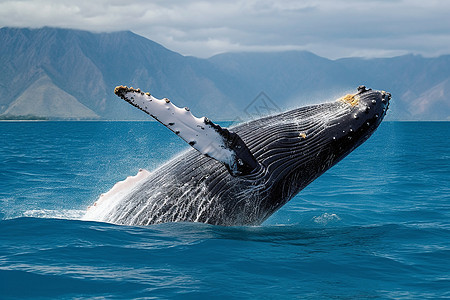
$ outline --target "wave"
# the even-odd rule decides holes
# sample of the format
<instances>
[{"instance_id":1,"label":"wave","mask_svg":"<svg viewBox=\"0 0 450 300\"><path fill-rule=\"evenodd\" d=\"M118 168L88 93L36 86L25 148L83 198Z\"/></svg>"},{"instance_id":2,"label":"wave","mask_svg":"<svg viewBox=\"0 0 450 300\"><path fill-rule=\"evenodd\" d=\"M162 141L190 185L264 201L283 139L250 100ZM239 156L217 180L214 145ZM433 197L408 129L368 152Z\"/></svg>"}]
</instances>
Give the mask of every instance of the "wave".
<instances>
[{"instance_id":1,"label":"wave","mask_svg":"<svg viewBox=\"0 0 450 300\"><path fill-rule=\"evenodd\" d=\"M248 285L252 286L252 297L265 297L305 295L306 300L342 294L346 299L359 296L378 298L395 298L402 293L417 296L430 294L435 299L446 295L450 279L445 277L449 272L450 247L447 242L450 238L450 230L439 228L430 228L404 224L378 224L362 226L350 226L334 222L323 224L314 222L295 224L229 227L217 226L200 223L169 223L146 226L122 226L105 223L72 219L22 217L0 221L0 279L7 289L0 287L3 296L14 298L32 297L67 298L99 297L108 298L175 298L189 295L193 298L217 296L227 298L243 293L248 296Z\"/></svg>"},{"instance_id":2,"label":"wave","mask_svg":"<svg viewBox=\"0 0 450 300\"><path fill-rule=\"evenodd\" d=\"M85 210L67 209L56 210L46 209L31 209L33 210L28 210L23 213L23 217L44 218L52 218L61 219L76 220L80 219L86 212Z\"/></svg>"}]
</instances>

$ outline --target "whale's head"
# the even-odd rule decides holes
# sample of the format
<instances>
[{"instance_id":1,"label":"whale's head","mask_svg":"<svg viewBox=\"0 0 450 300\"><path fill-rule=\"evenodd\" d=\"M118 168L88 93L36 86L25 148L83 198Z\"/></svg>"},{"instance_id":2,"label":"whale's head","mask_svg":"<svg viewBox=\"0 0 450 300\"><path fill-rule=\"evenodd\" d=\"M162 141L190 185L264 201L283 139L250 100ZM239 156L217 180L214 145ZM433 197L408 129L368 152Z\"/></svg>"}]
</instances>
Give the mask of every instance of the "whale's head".
<instances>
[{"instance_id":1,"label":"whale's head","mask_svg":"<svg viewBox=\"0 0 450 300\"><path fill-rule=\"evenodd\" d=\"M251 148L257 159L264 167L265 182L272 182L272 195L266 205L270 206L266 211L273 211L277 209L310 183L346 156L370 137L380 124L386 113L391 96L388 92L369 89L361 85L354 94L349 94L332 102L295 109L281 114L256 121L251 130L242 135L250 141L257 141Z\"/></svg>"},{"instance_id":2,"label":"whale's head","mask_svg":"<svg viewBox=\"0 0 450 300\"><path fill-rule=\"evenodd\" d=\"M333 139L339 147L351 151L365 141L377 128L385 116L388 109L391 96L389 92L368 89L364 86L359 86L356 94L349 94L336 101L342 103L342 108L337 108L336 112L340 114L332 117L328 121L330 134L333 135Z\"/></svg>"}]
</instances>

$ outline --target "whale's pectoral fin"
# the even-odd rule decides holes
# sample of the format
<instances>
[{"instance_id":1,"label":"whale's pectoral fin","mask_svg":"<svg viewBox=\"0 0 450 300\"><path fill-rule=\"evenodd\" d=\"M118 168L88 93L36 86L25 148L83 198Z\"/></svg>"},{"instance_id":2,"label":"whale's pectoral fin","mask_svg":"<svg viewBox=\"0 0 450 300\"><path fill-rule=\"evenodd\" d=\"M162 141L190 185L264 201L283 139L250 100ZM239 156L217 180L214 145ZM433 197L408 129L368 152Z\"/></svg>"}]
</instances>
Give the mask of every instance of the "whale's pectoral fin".
<instances>
[{"instance_id":1,"label":"whale's pectoral fin","mask_svg":"<svg viewBox=\"0 0 450 300\"><path fill-rule=\"evenodd\" d=\"M238 134L232 132L212 122L207 117L198 118L192 115L188 108L180 108L175 106L166 98L161 100L154 97L148 93L144 93L139 89L135 89L122 86L115 87L115 94L136 107L147 113L179 136L195 149L206 156L217 160L225 165L231 175L236 176L247 175L253 173L259 168L259 164Z\"/></svg>"}]
</instances>

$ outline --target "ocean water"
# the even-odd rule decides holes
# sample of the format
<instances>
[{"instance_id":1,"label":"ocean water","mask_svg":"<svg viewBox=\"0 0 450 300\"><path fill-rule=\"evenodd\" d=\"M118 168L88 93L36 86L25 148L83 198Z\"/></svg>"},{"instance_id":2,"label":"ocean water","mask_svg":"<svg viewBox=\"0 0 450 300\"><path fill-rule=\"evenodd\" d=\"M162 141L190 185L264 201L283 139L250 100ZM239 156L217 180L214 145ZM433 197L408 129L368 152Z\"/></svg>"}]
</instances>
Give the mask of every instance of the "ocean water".
<instances>
[{"instance_id":1,"label":"ocean water","mask_svg":"<svg viewBox=\"0 0 450 300\"><path fill-rule=\"evenodd\" d=\"M137 173L139 168L153 169L186 147L182 141L158 123L150 122L0 122L0 299L131 299L450 299L450 122L384 122L367 142L314 182L259 227L225 227L194 223L172 223L141 227L120 226L79 220L88 206L117 182Z\"/></svg>"}]
</instances>

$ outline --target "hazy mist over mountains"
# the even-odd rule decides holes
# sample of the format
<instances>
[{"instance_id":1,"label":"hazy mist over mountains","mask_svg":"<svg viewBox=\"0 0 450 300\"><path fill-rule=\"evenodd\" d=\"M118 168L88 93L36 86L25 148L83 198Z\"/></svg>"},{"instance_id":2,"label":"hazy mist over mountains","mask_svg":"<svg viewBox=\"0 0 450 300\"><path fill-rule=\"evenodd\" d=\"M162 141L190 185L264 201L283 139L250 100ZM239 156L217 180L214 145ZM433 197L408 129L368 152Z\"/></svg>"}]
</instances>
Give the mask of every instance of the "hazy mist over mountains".
<instances>
[{"instance_id":1,"label":"hazy mist over mountains","mask_svg":"<svg viewBox=\"0 0 450 300\"><path fill-rule=\"evenodd\" d=\"M354 58L331 60L317 56L309 52L297 51L262 53L225 53L206 59L183 56L132 32L94 33L83 31L51 28L33 29L1 28L0 36L0 115L31 115L48 117L52 119L150 119L147 115L116 97L113 92L116 85L128 85L151 93L158 98L168 97L178 106L189 106L196 117L207 116L214 120L246 119L245 110L262 91L281 110L333 100L347 93L354 92L359 85L391 92L393 96L387 120L450 120L450 55L432 58L410 55L391 58L366 59Z\"/></svg>"}]
</instances>

